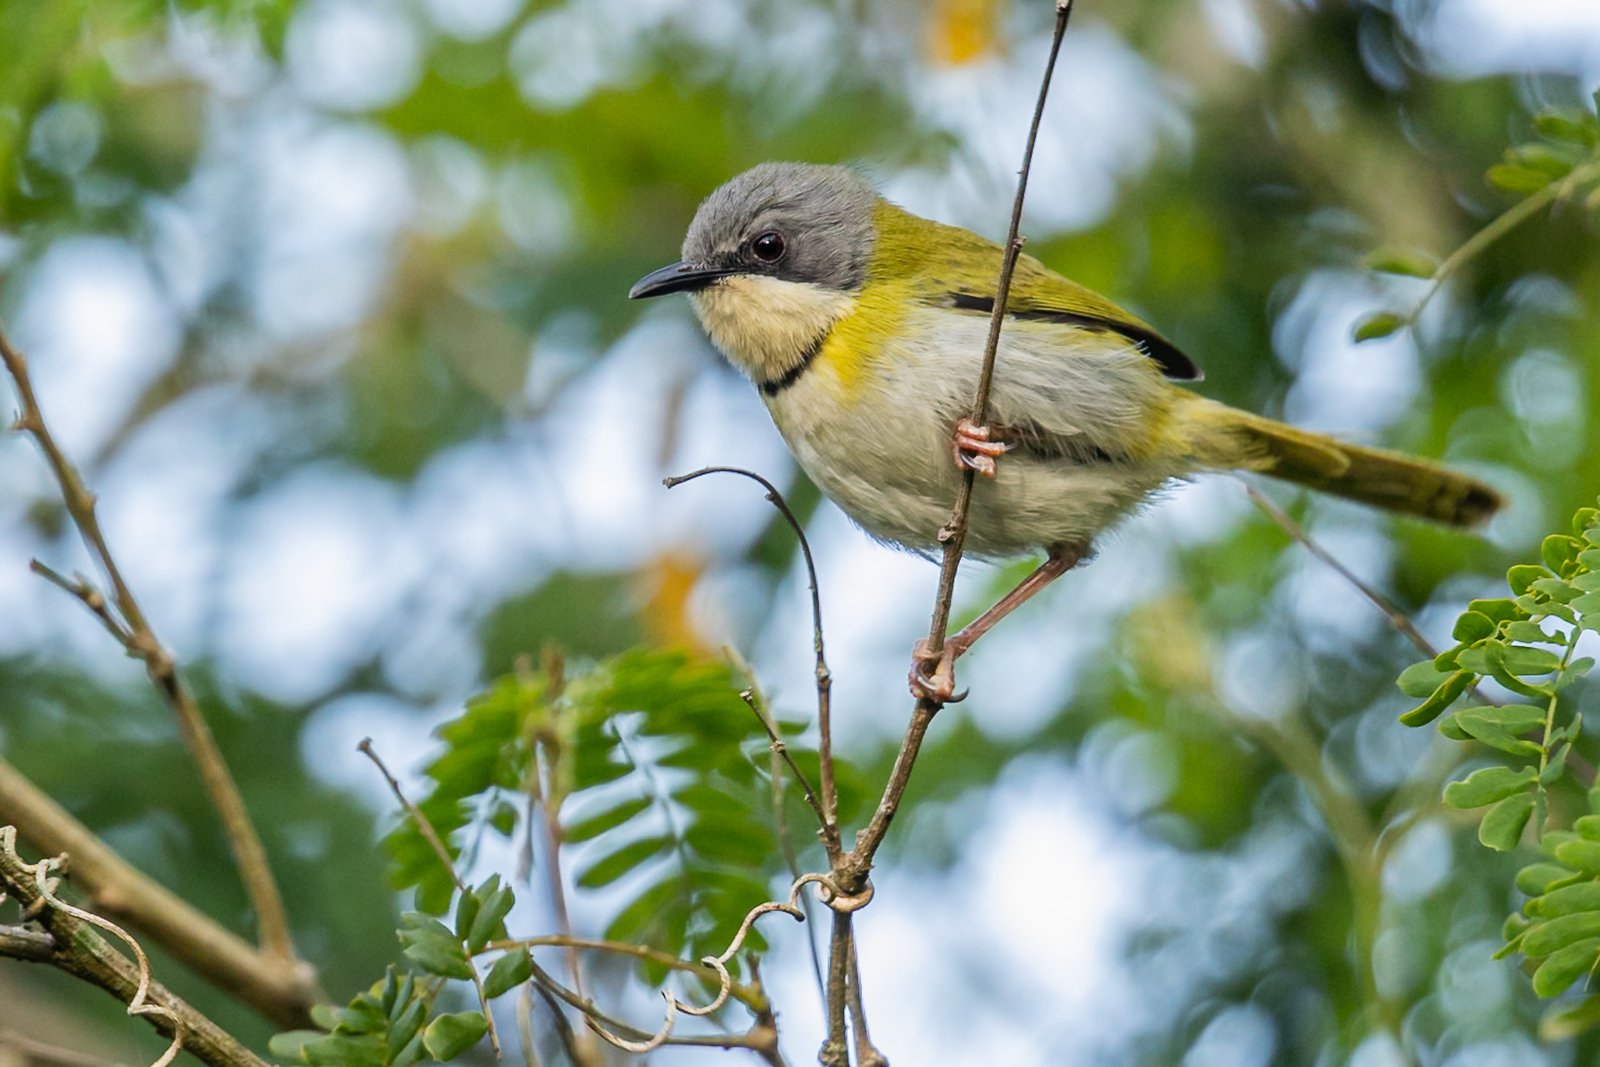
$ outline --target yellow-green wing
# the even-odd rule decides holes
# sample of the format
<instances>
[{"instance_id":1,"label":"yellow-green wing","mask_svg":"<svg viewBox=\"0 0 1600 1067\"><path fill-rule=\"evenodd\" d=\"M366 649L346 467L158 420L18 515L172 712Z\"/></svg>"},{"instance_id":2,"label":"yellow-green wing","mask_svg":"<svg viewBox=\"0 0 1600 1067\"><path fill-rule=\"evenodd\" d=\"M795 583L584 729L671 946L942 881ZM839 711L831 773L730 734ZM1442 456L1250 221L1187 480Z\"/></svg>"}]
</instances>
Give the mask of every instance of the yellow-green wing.
<instances>
[{"instance_id":1,"label":"yellow-green wing","mask_svg":"<svg viewBox=\"0 0 1600 1067\"><path fill-rule=\"evenodd\" d=\"M928 303L974 314L992 315L1000 255L1000 247L970 231L934 222L886 205L879 215L879 261L887 271L918 275L917 293ZM1030 255L1019 258L1008 300L1008 315L1021 320L1048 321L1122 336L1157 362L1166 377L1177 380L1199 381L1204 375L1195 362L1151 326L1104 297L1052 271Z\"/></svg>"}]
</instances>

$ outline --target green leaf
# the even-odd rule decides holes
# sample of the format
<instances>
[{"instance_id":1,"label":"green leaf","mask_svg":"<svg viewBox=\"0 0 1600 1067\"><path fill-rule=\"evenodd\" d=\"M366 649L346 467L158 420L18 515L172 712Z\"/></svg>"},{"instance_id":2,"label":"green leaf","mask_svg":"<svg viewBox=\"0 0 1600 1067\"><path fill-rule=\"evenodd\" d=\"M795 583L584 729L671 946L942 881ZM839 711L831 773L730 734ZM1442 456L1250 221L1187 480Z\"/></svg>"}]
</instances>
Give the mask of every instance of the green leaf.
<instances>
[{"instance_id":1,"label":"green leaf","mask_svg":"<svg viewBox=\"0 0 1600 1067\"><path fill-rule=\"evenodd\" d=\"M1555 858L1564 865L1591 875L1600 875L1600 843L1573 838L1561 841L1555 848Z\"/></svg>"},{"instance_id":2,"label":"green leaf","mask_svg":"<svg viewBox=\"0 0 1600 1067\"><path fill-rule=\"evenodd\" d=\"M1529 901L1525 909L1530 916L1543 919L1550 919L1583 913L1600 913L1600 882L1586 881L1554 890Z\"/></svg>"},{"instance_id":3,"label":"green leaf","mask_svg":"<svg viewBox=\"0 0 1600 1067\"><path fill-rule=\"evenodd\" d=\"M453 938L442 938L433 936L418 939L404 947L403 954L429 973L444 977L466 980L471 979L473 972L461 943Z\"/></svg>"},{"instance_id":4,"label":"green leaf","mask_svg":"<svg viewBox=\"0 0 1600 1067\"><path fill-rule=\"evenodd\" d=\"M1474 675L1465 671L1458 671L1437 687L1434 691L1423 703L1400 716L1399 721L1404 725L1414 727L1424 725L1434 720L1472 685Z\"/></svg>"},{"instance_id":5,"label":"green leaf","mask_svg":"<svg viewBox=\"0 0 1600 1067\"><path fill-rule=\"evenodd\" d=\"M386 1043L386 1052L391 1061L397 1060L406 1047L411 1044L418 1034L427 1015L428 1005L423 999L411 1001L389 1027Z\"/></svg>"},{"instance_id":6,"label":"green leaf","mask_svg":"<svg viewBox=\"0 0 1600 1067\"><path fill-rule=\"evenodd\" d=\"M308 1042L325 1037L323 1032L312 1030L295 1030L275 1034L268 1040L268 1048L272 1055L280 1059L304 1062L303 1049Z\"/></svg>"},{"instance_id":7,"label":"green leaf","mask_svg":"<svg viewBox=\"0 0 1600 1067\"><path fill-rule=\"evenodd\" d=\"M434 1059L443 1062L451 1060L477 1043L487 1032L487 1023L483 1013L476 1011L468 1011L437 1016L424 1031L423 1044Z\"/></svg>"},{"instance_id":8,"label":"green leaf","mask_svg":"<svg viewBox=\"0 0 1600 1067\"><path fill-rule=\"evenodd\" d=\"M579 873L576 881L579 886L586 888L596 888L616 881L674 845L672 839L663 835L656 835L632 842L601 858Z\"/></svg>"},{"instance_id":9,"label":"green leaf","mask_svg":"<svg viewBox=\"0 0 1600 1067\"><path fill-rule=\"evenodd\" d=\"M1463 780L1452 782L1445 787L1443 798L1445 803L1455 808L1468 809L1489 805L1530 788L1537 781L1537 771L1530 766L1515 770L1500 766L1478 769Z\"/></svg>"},{"instance_id":10,"label":"green leaf","mask_svg":"<svg viewBox=\"0 0 1600 1067\"><path fill-rule=\"evenodd\" d=\"M1533 989L1539 997L1553 997L1565 991L1576 981L1591 970L1600 954L1600 938L1592 938L1568 946L1549 955L1537 969L1532 978Z\"/></svg>"},{"instance_id":11,"label":"green leaf","mask_svg":"<svg viewBox=\"0 0 1600 1067\"><path fill-rule=\"evenodd\" d=\"M1587 592L1569 602L1569 606L1572 610L1586 617L1600 612L1600 592Z\"/></svg>"},{"instance_id":12,"label":"green leaf","mask_svg":"<svg viewBox=\"0 0 1600 1067\"><path fill-rule=\"evenodd\" d=\"M646 797L636 797L624 801L587 818L564 827L562 836L566 842L579 842L589 840L617 827L650 808L653 801Z\"/></svg>"},{"instance_id":13,"label":"green leaf","mask_svg":"<svg viewBox=\"0 0 1600 1067\"><path fill-rule=\"evenodd\" d=\"M1484 615L1496 622L1508 621L1528 618L1528 613L1511 599L1503 598L1486 598L1469 600L1468 609Z\"/></svg>"},{"instance_id":14,"label":"green leaf","mask_svg":"<svg viewBox=\"0 0 1600 1067\"><path fill-rule=\"evenodd\" d=\"M497 875L491 877L478 890L483 896L483 904L466 936L468 951L477 952L491 940L504 933L504 920L514 905L514 894L509 886L500 886Z\"/></svg>"},{"instance_id":15,"label":"green leaf","mask_svg":"<svg viewBox=\"0 0 1600 1067\"><path fill-rule=\"evenodd\" d=\"M1437 669L1432 661L1423 661L1411 665L1401 672L1397 680L1398 688L1407 696L1419 699L1430 696L1441 685L1449 679L1454 672Z\"/></svg>"},{"instance_id":16,"label":"green leaf","mask_svg":"<svg viewBox=\"0 0 1600 1067\"><path fill-rule=\"evenodd\" d=\"M1398 246L1385 246L1374 250L1364 257L1363 264L1367 269L1379 272L1423 278L1431 277L1438 266L1438 260L1429 253L1416 249Z\"/></svg>"},{"instance_id":17,"label":"green leaf","mask_svg":"<svg viewBox=\"0 0 1600 1067\"><path fill-rule=\"evenodd\" d=\"M1560 657L1546 649L1514 645L1503 646L1501 653L1501 661L1507 671L1517 676L1540 675L1551 673L1560 667Z\"/></svg>"},{"instance_id":18,"label":"green leaf","mask_svg":"<svg viewBox=\"0 0 1600 1067\"><path fill-rule=\"evenodd\" d=\"M1471 643L1491 636L1496 632L1497 624L1481 613L1469 611L1459 617L1454 627L1452 636L1457 641Z\"/></svg>"},{"instance_id":19,"label":"green leaf","mask_svg":"<svg viewBox=\"0 0 1600 1067\"><path fill-rule=\"evenodd\" d=\"M1489 184L1504 191L1519 194L1531 194L1544 188L1550 181L1549 177L1539 170L1513 163L1501 163L1490 167L1485 176Z\"/></svg>"},{"instance_id":20,"label":"green leaf","mask_svg":"<svg viewBox=\"0 0 1600 1067\"><path fill-rule=\"evenodd\" d=\"M1552 1007L1539 1022L1537 1034L1540 1041L1551 1043L1561 1042L1579 1037L1600 1025L1600 996L1588 996L1575 1005L1559 1004Z\"/></svg>"},{"instance_id":21,"label":"green leaf","mask_svg":"<svg viewBox=\"0 0 1600 1067\"><path fill-rule=\"evenodd\" d=\"M1550 178L1555 179L1564 177L1571 172L1575 163L1580 156L1571 150L1540 143L1528 143L1510 148L1507 153L1508 161L1543 173Z\"/></svg>"},{"instance_id":22,"label":"green leaf","mask_svg":"<svg viewBox=\"0 0 1600 1067\"><path fill-rule=\"evenodd\" d=\"M1501 800L1485 814L1479 827L1479 839L1485 846L1500 851L1510 851L1517 846L1534 808L1535 798L1531 793L1520 793Z\"/></svg>"},{"instance_id":23,"label":"green leaf","mask_svg":"<svg viewBox=\"0 0 1600 1067\"><path fill-rule=\"evenodd\" d=\"M1562 640L1557 637L1552 637L1543 631L1538 623L1530 621L1513 621L1505 624L1505 634L1508 639L1524 643L1556 643Z\"/></svg>"},{"instance_id":24,"label":"green leaf","mask_svg":"<svg viewBox=\"0 0 1600 1067\"><path fill-rule=\"evenodd\" d=\"M1545 137L1574 144L1592 146L1600 139L1600 127L1592 115L1573 109L1550 109L1537 114L1533 120L1534 129Z\"/></svg>"},{"instance_id":25,"label":"green leaf","mask_svg":"<svg viewBox=\"0 0 1600 1067\"><path fill-rule=\"evenodd\" d=\"M1406 317L1391 311L1380 311L1368 315L1358 321L1353 330L1353 340L1358 343L1388 337L1406 325L1408 321Z\"/></svg>"},{"instance_id":26,"label":"green leaf","mask_svg":"<svg viewBox=\"0 0 1600 1067\"><path fill-rule=\"evenodd\" d=\"M1548 892L1555 883L1574 876L1574 872L1557 864L1541 862L1526 866L1518 872L1515 883L1518 890L1531 897L1538 897Z\"/></svg>"},{"instance_id":27,"label":"green leaf","mask_svg":"<svg viewBox=\"0 0 1600 1067\"><path fill-rule=\"evenodd\" d=\"M1438 728L1440 734L1451 740L1462 742L1469 742L1475 739L1471 735L1461 728L1454 715L1449 715L1440 720Z\"/></svg>"},{"instance_id":28,"label":"green leaf","mask_svg":"<svg viewBox=\"0 0 1600 1067\"><path fill-rule=\"evenodd\" d=\"M1576 942L1592 938L1600 938L1600 910L1565 915L1535 924L1523 937L1521 951L1532 959L1548 955Z\"/></svg>"},{"instance_id":29,"label":"green leaf","mask_svg":"<svg viewBox=\"0 0 1600 1067\"><path fill-rule=\"evenodd\" d=\"M489 998L497 997L527 981L532 976L532 963L530 951L525 947L518 947L503 954L493 965L484 980L485 995Z\"/></svg>"},{"instance_id":30,"label":"green leaf","mask_svg":"<svg viewBox=\"0 0 1600 1067\"><path fill-rule=\"evenodd\" d=\"M1508 705L1498 708L1470 707L1455 714L1455 724L1475 739L1489 746L1514 755L1537 756L1542 752L1540 744L1516 736L1542 724L1543 719L1538 710L1525 705Z\"/></svg>"}]
</instances>

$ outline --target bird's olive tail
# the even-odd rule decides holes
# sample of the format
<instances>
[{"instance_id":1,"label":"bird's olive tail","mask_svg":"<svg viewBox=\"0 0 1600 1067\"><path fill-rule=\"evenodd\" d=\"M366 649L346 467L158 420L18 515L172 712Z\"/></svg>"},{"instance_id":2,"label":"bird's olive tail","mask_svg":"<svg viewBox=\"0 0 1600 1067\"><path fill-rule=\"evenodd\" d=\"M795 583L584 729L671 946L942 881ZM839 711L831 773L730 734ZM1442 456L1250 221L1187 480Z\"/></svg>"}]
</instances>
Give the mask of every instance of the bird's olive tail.
<instances>
[{"instance_id":1,"label":"bird's olive tail","mask_svg":"<svg viewBox=\"0 0 1600 1067\"><path fill-rule=\"evenodd\" d=\"M1254 471L1380 508L1458 526L1470 526L1482 522L1502 507L1502 496L1482 482L1428 461L1394 452L1345 443L1328 436L1300 430L1273 420L1213 403L1204 403L1205 410L1190 410L1191 424L1205 431L1196 435L1197 458L1209 465L1230 466Z\"/></svg>"}]
</instances>

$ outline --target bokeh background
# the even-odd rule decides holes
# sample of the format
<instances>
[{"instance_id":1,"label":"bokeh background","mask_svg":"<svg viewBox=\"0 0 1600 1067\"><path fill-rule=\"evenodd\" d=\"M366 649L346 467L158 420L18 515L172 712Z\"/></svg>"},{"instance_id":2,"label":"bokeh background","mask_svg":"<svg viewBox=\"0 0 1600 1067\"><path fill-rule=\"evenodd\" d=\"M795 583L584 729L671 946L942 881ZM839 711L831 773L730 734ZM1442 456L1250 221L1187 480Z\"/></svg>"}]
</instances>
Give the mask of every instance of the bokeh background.
<instances>
[{"instance_id":1,"label":"bokeh background","mask_svg":"<svg viewBox=\"0 0 1600 1067\"><path fill-rule=\"evenodd\" d=\"M775 478L806 518L820 568L842 753L877 783L909 710L903 669L932 603L935 568L867 541L797 473L753 391L709 350L681 299L629 305L628 284L672 258L699 197L762 159L853 162L908 208L999 236L1049 35L1050 5L1029 0L402 0L265 0L225 4L3 0L0 20L0 317L33 368L47 417L101 495L103 520L131 583L196 684L282 874L299 941L344 998L394 959L396 911L377 844L390 802L354 744L365 735L412 775L432 750L428 731L519 655L554 644L579 661L645 642L740 648L787 715L810 709L809 609L792 539L751 486L731 478L664 491L661 476L732 460ZM1378 612L1256 511L1238 480L1215 477L1175 489L1104 542L1102 557L1000 628L965 665L973 697L939 717L858 927L873 1034L895 1062L1054 1064L1571 1064L1594 1056L1594 1043L1536 1041L1540 1010L1512 961L1492 961L1513 871L1428 802L1387 836L1383 863L1347 864L1326 812L1332 794L1382 829L1431 741L1398 725L1393 676L1415 657ZM1024 225L1032 253L1153 320L1208 370L1203 393L1315 428L1445 458L1503 488L1513 503L1480 534L1461 535L1270 487L1338 557L1444 638L1456 611L1600 490L1600 261L1593 212L1567 203L1511 233L1430 304L1417 329L1356 347L1349 331L1364 313L1415 303L1424 283L1363 272L1361 254L1382 243L1447 253L1513 201L1482 178L1544 105L1585 105L1600 79L1600 8L1587 0L1161 0L1085 3L1074 17L1041 138ZM14 434L0 441L0 750L144 869L243 931L249 915L166 708L80 608L27 572L30 556L67 570L88 566L35 449ZM27 1028L129 1063L160 1049L109 1001L59 975L0 965L0 1028ZM802 931L777 929L766 970L792 1061L809 1062L823 1030ZM157 956L159 975L258 1045L268 1028ZM957 598L971 612L1015 573L971 564ZM648 989L610 990L647 1028L655 1016ZM603 926L608 901L579 895L579 925Z\"/></svg>"}]
</instances>

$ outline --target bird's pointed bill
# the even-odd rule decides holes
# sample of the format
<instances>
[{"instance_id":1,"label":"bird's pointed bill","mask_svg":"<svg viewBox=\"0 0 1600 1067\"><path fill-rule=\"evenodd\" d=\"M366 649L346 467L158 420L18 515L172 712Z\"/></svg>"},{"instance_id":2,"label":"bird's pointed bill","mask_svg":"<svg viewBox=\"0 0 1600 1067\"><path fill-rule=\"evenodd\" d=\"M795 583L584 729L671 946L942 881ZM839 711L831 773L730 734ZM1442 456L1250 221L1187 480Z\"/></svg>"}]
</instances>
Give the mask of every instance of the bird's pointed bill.
<instances>
[{"instance_id":1,"label":"bird's pointed bill","mask_svg":"<svg viewBox=\"0 0 1600 1067\"><path fill-rule=\"evenodd\" d=\"M740 272L734 269L706 267L680 261L653 271L642 278L629 290L630 299L649 298L672 293L702 289L716 281Z\"/></svg>"}]
</instances>

